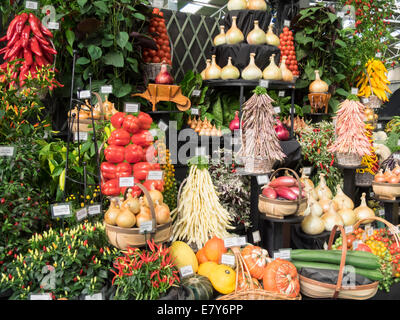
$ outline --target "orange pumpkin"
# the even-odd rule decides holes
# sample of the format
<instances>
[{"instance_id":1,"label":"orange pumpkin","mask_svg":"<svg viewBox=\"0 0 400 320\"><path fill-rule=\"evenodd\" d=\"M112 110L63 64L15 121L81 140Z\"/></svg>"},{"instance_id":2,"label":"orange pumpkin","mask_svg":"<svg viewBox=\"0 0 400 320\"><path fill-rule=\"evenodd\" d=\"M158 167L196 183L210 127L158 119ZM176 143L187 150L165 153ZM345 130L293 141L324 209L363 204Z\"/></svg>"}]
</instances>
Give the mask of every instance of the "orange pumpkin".
<instances>
[{"instance_id":1,"label":"orange pumpkin","mask_svg":"<svg viewBox=\"0 0 400 320\"><path fill-rule=\"evenodd\" d=\"M252 277L260 280L263 278L264 272L267 262L268 253L266 250L254 245L247 245L241 252L243 258L247 266Z\"/></svg>"},{"instance_id":2,"label":"orange pumpkin","mask_svg":"<svg viewBox=\"0 0 400 320\"><path fill-rule=\"evenodd\" d=\"M251 280L250 279L248 275L246 273L244 279L241 273L239 273L238 278L238 291L245 290L250 290L251 288L251 281L253 282L253 289L262 289L262 287L258 280L254 278L251 278Z\"/></svg>"},{"instance_id":3,"label":"orange pumpkin","mask_svg":"<svg viewBox=\"0 0 400 320\"><path fill-rule=\"evenodd\" d=\"M218 263L220 263L221 258L222 254L226 253L227 251L223 240L215 236L214 237L207 241L203 248L205 251L205 255L208 260L208 261L212 261Z\"/></svg>"},{"instance_id":4,"label":"orange pumpkin","mask_svg":"<svg viewBox=\"0 0 400 320\"><path fill-rule=\"evenodd\" d=\"M205 254L205 249L203 248L199 250L196 254L196 255L199 265L203 263L208 262L208 260Z\"/></svg>"},{"instance_id":5,"label":"orange pumpkin","mask_svg":"<svg viewBox=\"0 0 400 320\"><path fill-rule=\"evenodd\" d=\"M268 291L281 293L286 294L290 297L297 297L300 291L300 287L298 275L296 267L292 263L288 261L284 260L278 258L267 265L265 269L263 279L263 283L264 289Z\"/></svg>"}]
</instances>

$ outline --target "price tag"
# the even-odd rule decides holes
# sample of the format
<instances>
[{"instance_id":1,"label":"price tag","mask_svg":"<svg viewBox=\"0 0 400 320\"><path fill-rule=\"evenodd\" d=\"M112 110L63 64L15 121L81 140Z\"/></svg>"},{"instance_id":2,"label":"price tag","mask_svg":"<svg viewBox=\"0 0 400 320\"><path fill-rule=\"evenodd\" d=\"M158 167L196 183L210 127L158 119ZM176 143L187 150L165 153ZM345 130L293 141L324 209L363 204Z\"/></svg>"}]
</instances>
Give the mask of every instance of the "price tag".
<instances>
[{"instance_id":1,"label":"price tag","mask_svg":"<svg viewBox=\"0 0 400 320\"><path fill-rule=\"evenodd\" d=\"M153 7L162 8L164 5L164 0L153 0Z\"/></svg>"},{"instance_id":2,"label":"price tag","mask_svg":"<svg viewBox=\"0 0 400 320\"><path fill-rule=\"evenodd\" d=\"M105 86L101 86L101 93L104 94L111 94L113 92L113 88L112 85L109 85Z\"/></svg>"},{"instance_id":3,"label":"price tag","mask_svg":"<svg viewBox=\"0 0 400 320\"><path fill-rule=\"evenodd\" d=\"M265 185L269 183L270 181L269 177L267 176L269 175L260 175L262 176L258 176L256 177L258 185Z\"/></svg>"},{"instance_id":4,"label":"price tag","mask_svg":"<svg viewBox=\"0 0 400 320\"><path fill-rule=\"evenodd\" d=\"M255 230L257 231L252 232L253 239L253 243L257 243L261 241L261 238L259 230Z\"/></svg>"},{"instance_id":5,"label":"price tag","mask_svg":"<svg viewBox=\"0 0 400 320\"><path fill-rule=\"evenodd\" d=\"M50 293L39 293L37 294L30 294L29 296L29 300L52 300L52 297Z\"/></svg>"},{"instance_id":6,"label":"price tag","mask_svg":"<svg viewBox=\"0 0 400 320\"><path fill-rule=\"evenodd\" d=\"M369 98L364 98L363 97L362 102L365 104L369 103Z\"/></svg>"},{"instance_id":7,"label":"price tag","mask_svg":"<svg viewBox=\"0 0 400 320\"><path fill-rule=\"evenodd\" d=\"M99 204L95 204L97 205L90 205L88 208L88 214L91 216L96 215L101 213L101 205Z\"/></svg>"},{"instance_id":8,"label":"price tag","mask_svg":"<svg viewBox=\"0 0 400 320\"><path fill-rule=\"evenodd\" d=\"M398 146L400 146L400 138L397 143Z\"/></svg>"},{"instance_id":9,"label":"price tag","mask_svg":"<svg viewBox=\"0 0 400 320\"><path fill-rule=\"evenodd\" d=\"M68 217L72 216L72 214L71 205L68 203L58 203L60 204L55 204L51 205L51 210L53 219L54 218L64 217Z\"/></svg>"},{"instance_id":10,"label":"price tag","mask_svg":"<svg viewBox=\"0 0 400 320\"><path fill-rule=\"evenodd\" d=\"M361 65L361 61L357 61L356 65L357 63L357 65Z\"/></svg>"},{"instance_id":11,"label":"price tag","mask_svg":"<svg viewBox=\"0 0 400 320\"><path fill-rule=\"evenodd\" d=\"M84 91L80 91L78 94L79 98L82 99L89 99L91 97L91 93L90 90L83 90Z\"/></svg>"},{"instance_id":12,"label":"price tag","mask_svg":"<svg viewBox=\"0 0 400 320\"><path fill-rule=\"evenodd\" d=\"M380 123L377 124L377 129L382 129L382 124Z\"/></svg>"},{"instance_id":13,"label":"price tag","mask_svg":"<svg viewBox=\"0 0 400 320\"><path fill-rule=\"evenodd\" d=\"M157 130L156 129L152 129L149 131L152 136L155 137L157 136Z\"/></svg>"},{"instance_id":14,"label":"price tag","mask_svg":"<svg viewBox=\"0 0 400 320\"><path fill-rule=\"evenodd\" d=\"M360 242L361 243L363 242L359 240L354 240L356 241L353 241L352 245L352 249L355 250L356 250Z\"/></svg>"},{"instance_id":15,"label":"price tag","mask_svg":"<svg viewBox=\"0 0 400 320\"><path fill-rule=\"evenodd\" d=\"M136 113L140 111L140 103L125 103L125 108L124 108L126 113Z\"/></svg>"},{"instance_id":16,"label":"price tag","mask_svg":"<svg viewBox=\"0 0 400 320\"><path fill-rule=\"evenodd\" d=\"M347 226L343 229L345 229L345 233L348 234L352 233L354 230L353 226Z\"/></svg>"},{"instance_id":17,"label":"price tag","mask_svg":"<svg viewBox=\"0 0 400 320\"><path fill-rule=\"evenodd\" d=\"M166 125L161 119L160 122L158 124L159 127L162 131L166 131L168 127L167 123Z\"/></svg>"},{"instance_id":18,"label":"price tag","mask_svg":"<svg viewBox=\"0 0 400 320\"><path fill-rule=\"evenodd\" d=\"M241 236L243 237L237 237L236 240L236 245L239 246L245 246L247 244L247 240L245 236Z\"/></svg>"},{"instance_id":19,"label":"price tag","mask_svg":"<svg viewBox=\"0 0 400 320\"><path fill-rule=\"evenodd\" d=\"M134 185L134 177L120 177L119 180L119 186L120 188L125 187L133 187Z\"/></svg>"},{"instance_id":20,"label":"price tag","mask_svg":"<svg viewBox=\"0 0 400 320\"><path fill-rule=\"evenodd\" d=\"M370 192L370 198L373 198L375 196L374 192Z\"/></svg>"},{"instance_id":21,"label":"price tag","mask_svg":"<svg viewBox=\"0 0 400 320\"><path fill-rule=\"evenodd\" d=\"M48 137L48 131L45 131L44 136L43 134L43 138L45 141Z\"/></svg>"},{"instance_id":22,"label":"price tag","mask_svg":"<svg viewBox=\"0 0 400 320\"><path fill-rule=\"evenodd\" d=\"M159 170L155 171L149 171L147 176L147 180L162 180L163 178L163 171Z\"/></svg>"},{"instance_id":23,"label":"price tag","mask_svg":"<svg viewBox=\"0 0 400 320\"><path fill-rule=\"evenodd\" d=\"M281 112L281 111L280 107L274 107L274 112L278 114Z\"/></svg>"},{"instance_id":24,"label":"price tag","mask_svg":"<svg viewBox=\"0 0 400 320\"><path fill-rule=\"evenodd\" d=\"M182 278L194 275L194 273L193 269L191 265L187 265L189 266L185 266L179 269L180 273Z\"/></svg>"},{"instance_id":25,"label":"price tag","mask_svg":"<svg viewBox=\"0 0 400 320\"><path fill-rule=\"evenodd\" d=\"M305 167L304 166L303 171L305 175L310 175L312 171L312 167Z\"/></svg>"},{"instance_id":26,"label":"price tag","mask_svg":"<svg viewBox=\"0 0 400 320\"><path fill-rule=\"evenodd\" d=\"M234 267L235 265L235 256L231 254L222 254L221 259L221 264L222 264Z\"/></svg>"},{"instance_id":27,"label":"price tag","mask_svg":"<svg viewBox=\"0 0 400 320\"><path fill-rule=\"evenodd\" d=\"M86 295L84 299L85 300L103 300L103 296L102 293L95 293L97 294L90 295Z\"/></svg>"},{"instance_id":28,"label":"price tag","mask_svg":"<svg viewBox=\"0 0 400 320\"><path fill-rule=\"evenodd\" d=\"M88 216L88 212L86 207L84 208L83 208L77 211L76 214L77 220L80 221L84 219Z\"/></svg>"},{"instance_id":29,"label":"price tag","mask_svg":"<svg viewBox=\"0 0 400 320\"><path fill-rule=\"evenodd\" d=\"M196 147L195 152L195 156L205 156L207 155L206 151L207 153L206 147Z\"/></svg>"},{"instance_id":30,"label":"price tag","mask_svg":"<svg viewBox=\"0 0 400 320\"><path fill-rule=\"evenodd\" d=\"M351 94L356 95L358 94L358 88L352 88L351 90Z\"/></svg>"},{"instance_id":31,"label":"price tag","mask_svg":"<svg viewBox=\"0 0 400 320\"><path fill-rule=\"evenodd\" d=\"M383 209L379 209L378 211L378 215L382 217L386 216L385 215L385 210Z\"/></svg>"},{"instance_id":32,"label":"price tag","mask_svg":"<svg viewBox=\"0 0 400 320\"><path fill-rule=\"evenodd\" d=\"M230 237L232 238L228 238L224 239L224 244L226 248L228 248L236 246L236 237Z\"/></svg>"},{"instance_id":33,"label":"price tag","mask_svg":"<svg viewBox=\"0 0 400 320\"><path fill-rule=\"evenodd\" d=\"M266 88L270 87L269 86L269 80L260 80L259 85L260 86Z\"/></svg>"},{"instance_id":34,"label":"price tag","mask_svg":"<svg viewBox=\"0 0 400 320\"><path fill-rule=\"evenodd\" d=\"M397 160L400 160L400 154L393 154L393 158Z\"/></svg>"},{"instance_id":35,"label":"price tag","mask_svg":"<svg viewBox=\"0 0 400 320\"><path fill-rule=\"evenodd\" d=\"M0 157L13 157L15 154L15 147L7 146L3 146L1 147L0 148Z\"/></svg>"},{"instance_id":36,"label":"price tag","mask_svg":"<svg viewBox=\"0 0 400 320\"><path fill-rule=\"evenodd\" d=\"M25 8L34 10L38 10L38 2L34 1L26 1L25 6Z\"/></svg>"},{"instance_id":37,"label":"price tag","mask_svg":"<svg viewBox=\"0 0 400 320\"><path fill-rule=\"evenodd\" d=\"M194 90L193 89L192 96L195 97L199 97L201 94L201 90L196 90L198 89Z\"/></svg>"},{"instance_id":38,"label":"price tag","mask_svg":"<svg viewBox=\"0 0 400 320\"><path fill-rule=\"evenodd\" d=\"M337 15L339 18L344 18L344 12L338 12Z\"/></svg>"},{"instance_id":39,"label":"price tag","mask_svg":"<svg viewBox=\"0 0 400 320\"><path fill-rule=\"evenodd\" d=\"M194 115L199 115L199 109L197 108L192 108L191 110L191 114Z\"/></svg>"},{"instance_id":40,"label":"price tag","mask_svg":"<svg viewBox=\"0 0 400 320\"><path fill-rule=\"evenodd\" d=\"M280 258L286 260L291 260L291 249L281 249L279 250L280 256Z\"/></svg>"},{"instance_id":41,"label":"price tag","mask_svg":"<svg viewBox=\"0 0 400 320\"><path fill-rule=\"evenodd\" d=\"M145 221L140 224L140 233L143 234L149 232L151 232L153 229L153 221L151 220L149 221Z\"/></svg>"},{"instance_id":42,"label":"price tag","mask_svg":"<svg viewBox=\"0 0 400 320\"><path fill-rule=\"evenodd\" d=\"M273 258L274 260L282 257L281 256L281 255L279 251L274 251L273 254Z\"/></svg>"},{"instance_id":43,"label":"price tag","mask_svg":"<svg viewBox=\"0 0 400 320\"><path fill-rule=\"evenodd\" d=\"M78 136L78 132L74 132L74 141L87 141L88 139L88 132L79 132L79 134Z\"/></svg>"},{"instance_id":44,"label":"price tag","mask_svg":"<svg viewBox=\"0 0 400 320\"><path fill-rule=\"evenodd\" d=\"M284 26L286 27L290 27L290 25L291 21L289 20L284 20Z\"/></svg>"},{"instance_id":45,"label":"price tag","mask_svg":"<svg viewBox=\"0 0 400 320\"><path fill-rule=\"evenodd\" d=\"M60 26L61 25L57 22L48 22L47 24L47 28L51 30L59 30Z\"/></svg>"},{"instance_id":46,"label":"price tag","mask_svg":"<svg viewBox=\"0 0 400 320\"><path fill-rule=\"evenodd\" d=\"M368 237L371 237L373 235L374 231L375 230L371 227L370 226L367 230L367 226L366 229Z\"/></svg>"},{"instance_id":47,"label":"price tag","mask_svg":"<svg viewBox=\"0 0 400 320\"><path fill-rule=\"evenodd\" d=\"M279 91L278 94L279 97L284 97L285 95L285 91Z\"/></svg>"},{"instance_id":48,"label":"price tag","mask_svg":"<svg viewBox=\"0 0 400 320\"><path fill-rule=\"evenodd\" d=\"M381 58L382 57L382 53L381 52L377 52L376 55L377 58Z\"/></svg>"}]
</instances>

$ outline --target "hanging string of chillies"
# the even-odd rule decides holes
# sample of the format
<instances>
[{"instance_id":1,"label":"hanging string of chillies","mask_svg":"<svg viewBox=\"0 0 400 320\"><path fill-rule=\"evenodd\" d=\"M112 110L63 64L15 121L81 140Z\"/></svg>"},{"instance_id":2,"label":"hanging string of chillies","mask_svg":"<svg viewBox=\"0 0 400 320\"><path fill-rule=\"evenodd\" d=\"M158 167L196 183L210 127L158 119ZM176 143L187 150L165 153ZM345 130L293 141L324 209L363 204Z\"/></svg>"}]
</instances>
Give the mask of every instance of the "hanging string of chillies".
<instances>
[{"instance_id":1,"label":"hanging string of chillies","mask_svg":"<svg viewBox=\"0 0 400 320\"><path fill-rule=\"evenodd\" d=\"M379 161L377 155L373 146L373 131L374 127L370 124L366 124L366 132L365 134L369 140L370 146L371 155L364 155L362 159L361 165L368 167L361 169L357 169L357 173L369 173L374 176L378 171L379 169Z\"/></svg>"},{"instance_id":2,"label":"hanging string of chillies","mask_svg":"<svg viewBox=\"0 0 400 320\"><path fill-rule=\"evenodd\" d=\"M25 85L25 81L30 74L32 78L37 78L39 70L43 67L48 66L53 64L57 52L54 48L50 39L53 38L53 34L42 23L38 17L31 13L22 13L14 18L9 24L6 35L0 38L0 42L7 42L7 45L0 50L0 54L2 54L5 62L0 67L2 71L11 73L13 80L9 86L14 86L17 81L21 87ZM54 78L51 81L49 88L51 90L62 85ZM11 64L9 63L18 59L22 59L22 64Z\"/></svg>"}]
</instances>

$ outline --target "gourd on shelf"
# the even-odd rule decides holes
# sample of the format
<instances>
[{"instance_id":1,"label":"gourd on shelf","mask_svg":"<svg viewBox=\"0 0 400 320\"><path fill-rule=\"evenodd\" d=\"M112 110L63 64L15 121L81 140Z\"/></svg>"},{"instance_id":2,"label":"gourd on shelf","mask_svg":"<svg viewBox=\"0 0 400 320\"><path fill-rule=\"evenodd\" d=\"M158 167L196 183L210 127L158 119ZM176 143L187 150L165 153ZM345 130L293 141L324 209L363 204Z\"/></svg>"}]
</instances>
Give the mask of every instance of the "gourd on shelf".
<instances>
[{"instance_id":1,"label":"gourd on shelf","mask_svg":"<svg viewBox=\"0 0 400 320\"><path fill-rule=\"evenodd\" d=\"M293 80L293 73L288 69L286 65L286 61L287 57L285 56L283 56L282 61L280 67L282 75L282 80L288 82L292 82Z\"/></svg>"},{"instance_id":2,"label":"gourd on shelf","mask_svg":"<svg viewBox=\"0 0 400 320\"><path fill-rule=\"evenodd\" d=\"M320 79L319 70L315 70L315 80L310 84L309 89L310 93L327 93L329 89L329 88L328 84L324 81Z\"/></svg>"},{"instance_id":3,"label":"gourd on shelf","mask_svg":"<svg viewBox=\"0 0 400 320\"><path fill-rule=\"evenodd\" d=\"M241 42L244 41L244 36L242 32L237 26L236 22L237 18L238 17L234 16L232 18L232 24L231 28L227 31L226 36L226 43L229 44L236 44Z\"/></svg>"},{"instance_id":4,"label":"gourd on shelf","mask_svg":"<svg viewBox=\"0 0 400 320\"><path fill-rule=\"evenodd\" d=\"M262 78L263 74L261 70L259 69L255 63L255 53L250 53L250 60L249 64L242 72L242 78L246 80L258 80Z\"/></svg>"}]
</instances>

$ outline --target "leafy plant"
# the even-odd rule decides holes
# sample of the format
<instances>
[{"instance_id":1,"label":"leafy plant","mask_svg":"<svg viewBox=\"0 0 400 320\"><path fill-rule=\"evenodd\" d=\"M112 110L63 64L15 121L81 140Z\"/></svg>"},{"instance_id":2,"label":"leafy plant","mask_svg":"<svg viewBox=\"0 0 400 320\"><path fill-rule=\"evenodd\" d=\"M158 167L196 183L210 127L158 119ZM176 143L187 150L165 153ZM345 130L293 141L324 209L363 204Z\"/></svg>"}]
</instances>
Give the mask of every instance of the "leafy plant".
<instances>
[{"instance_id":1,"label":"leafy plant","mask_svg":"<svg viewBox=\"0 0 400 320\"><path fill-rule=\"evenodd\" d=\"M290 115L291 109L291 96L287 96L281 97L279 96L279 92L275 90L270 90L272 91L268 91L268 94L275 102L272 104L277 107L280 107L280 114L279 114L281 119L286 116ZM303 116L303 109L299 106L296 104L294 104L295 112L295 114L300 115L298 116Z\"/></svg>"}]
</instances>

